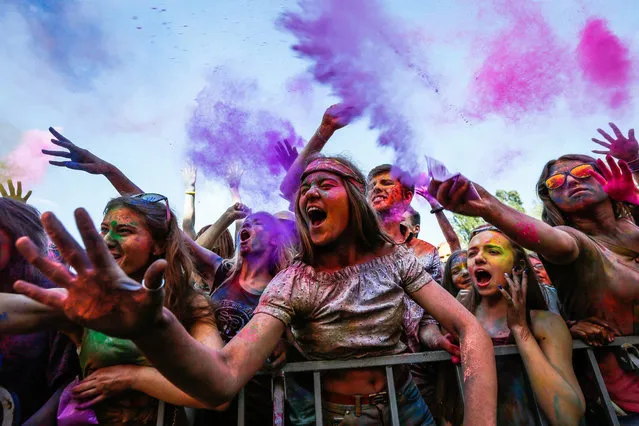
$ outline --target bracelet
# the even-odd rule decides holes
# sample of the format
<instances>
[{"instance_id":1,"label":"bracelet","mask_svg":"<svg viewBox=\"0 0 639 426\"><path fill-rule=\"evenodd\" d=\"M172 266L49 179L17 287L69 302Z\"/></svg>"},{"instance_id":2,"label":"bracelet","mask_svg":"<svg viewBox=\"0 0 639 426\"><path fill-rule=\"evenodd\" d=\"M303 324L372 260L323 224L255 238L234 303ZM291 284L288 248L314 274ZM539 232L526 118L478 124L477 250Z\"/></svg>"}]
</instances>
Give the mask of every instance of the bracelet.
<instances>
[{"instance_id":1,"label":"bracelet","mask_svg":"<svg viewBox=\"0 0 639 426\"><path fill-rule=\"evenodd\" d=\"M195 195L195 191L186 191L185 194L190 195L196 196Z\"/></svg>"},{"instance_id":2,"label":"bracelet","mask_svg":"<svg viewBox=\"0 0 639 426\"><path fill-rule=\"evenodd\" d=\"M435 208L430 211L431 215L432 214L438 213L444 210L444 207L440 206L440 207Z\"/></svg>"},{"instance_id":3,"label":"bracelet","mask_svg":"<svg viewBox=\"0 0 639 426\"><path fill-rule=\"evenodd\" d=\"M628 162L627 163L627 164L632 172L638 172L639 170L639 158L636 159Z\"/></svg>"}]
</instances>

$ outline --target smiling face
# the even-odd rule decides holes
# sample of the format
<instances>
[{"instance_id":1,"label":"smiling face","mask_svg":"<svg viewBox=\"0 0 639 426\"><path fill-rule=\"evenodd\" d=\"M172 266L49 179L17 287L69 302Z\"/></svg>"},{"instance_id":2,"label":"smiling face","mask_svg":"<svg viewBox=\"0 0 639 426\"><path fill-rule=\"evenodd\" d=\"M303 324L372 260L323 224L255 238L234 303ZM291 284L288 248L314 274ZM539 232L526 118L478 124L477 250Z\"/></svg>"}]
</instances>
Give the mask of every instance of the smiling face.
<instances>
[{"instance_id":1,"label":"smiling face","mask_svg":"<svg viewBox=\"0 0 639 426\"><path fill-rule=\"evenodd\" d=\"M308 174L301 183L298 208L304 223L307 227L313 244L319 246L327 245L336 241L348 227L350 214L348 193L341 178L334 174L323 171L319 171Z\"/></svg>"},{"instance_id":2,"label":"smiling face","mask_svg":"<svg viewBox=\"0 0 639 426\"><path fill-rule=\"evenodd\" d=\"M550 198L559 209L565 213L574 213L604 201L609 198L602 187L594 178L590 177L579 179L570 175L568 172L577 166L584 164L578 161L571 160L558 162L551 166L549 172L549 177L559 173L567 173L566 180L562 186L548 191Z\"/></svg>"},{"instance_id":3,"label":"smiling face","mask_svg":"<svg viewBox=\"0 0 639 426\"><path fill-rule=\"evenodd\" d=\"M368 189L367 198L371 206L378 212L387 212L393 210L404 212L410 203L412 197L412 193L405 191L399 180L392 178L389 170L378 174L371 178L368 184Z\"/></svg>"},{"instance_id":4,"label":"smiling face","mask_svg":"<svg viewBox=\"0 0 639 426\"><path fill-rule=\"evenodd\" d=\"M498 232L492 231L484 231L477 234L471 239L467 253L468 259L468 268L474 285L481 297L492 296L500 294L498 286L507 287L507 283L504 274L511 274L514 264L514 253L508 240L505 236Z\"/></svg>"},{"instance_id":5,"label":"smiling face","mask_svg":"<svg viewBox=\"0 0 639 426\"><path fill-rule=\"evenodd\" d=\"M127 275L132 276L144 272L151 262L158 256L162 254L161 248L154 242L141 214L124 207L117 207L108 211L101 224L101 234L110 252L120 267Z\"/></svg>"}]
</instances>

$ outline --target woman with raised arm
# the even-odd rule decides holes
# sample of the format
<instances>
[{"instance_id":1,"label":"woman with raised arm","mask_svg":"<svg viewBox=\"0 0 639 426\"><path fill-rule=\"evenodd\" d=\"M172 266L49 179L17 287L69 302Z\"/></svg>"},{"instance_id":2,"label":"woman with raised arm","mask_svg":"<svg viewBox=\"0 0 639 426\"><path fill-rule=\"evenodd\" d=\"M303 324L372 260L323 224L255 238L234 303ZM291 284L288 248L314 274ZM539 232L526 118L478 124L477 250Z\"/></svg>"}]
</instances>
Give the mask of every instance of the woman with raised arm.
<instances>
[{"instance_id":1,"label":"woman with raised arm","mask_svg":"<svg viewBox=\"0 0 639 426\"><path fill-rule=\"evenodd\" d=\"M426 273L414 255L402 247L394 245L380 229L375 213L366 202L364 175L347 160L333 157L314 159L305 169L296 202L296 217L302 242L301 259L280 272L267 287L251 320L222 350L213 350L197 343L167 309L161 309L164 292L162 273L167 263L161 259L148 268L142 286L126 275L110 257L104 244L98 237L85 210L76 210L76 221L88 251L82 250L51 212L43 215L44 226L76 271L76 275L57 273L59 265L35 253L28 239L20 239L16 245L26 258L68 290L65 294L49 294L24 282L15 283L17 290L65 312L70 319L106 333L131 338L147 357L169 380L194 397L212 405L228 400L239 391L264 363L277 344L285 328L290 326L298 349L309 359L344 359L396 354L405 350L400 341L405 291L447 329L460 335L465 391L465 422L474 425L494 425L496 416L496 375L492 345L486 333L476 319ZM322 379L324 414L329 422L338 417L347 417L357 424L378 424L391 421L383 367L326 373ZM396 368L395 373L400 419L403 424L432 424L432 419L406 369Z\"/></svg>"},{"instance_id":2,"label":"woman with raised arm","mask_svg":"<svg viewBox=\"0 0 639 426\"><path fill-rule=\"evenodd\" d=\"M572 338L562 318L548 310L545 300L525 251L493 226L485 225L473 230L467 251L468 267L472 281L472 290L465 304L486 330L495 345L516 344L519 350L519 355L501 357L497 358L498 384L498 425L537 425L535 399L544 416L551 425L578 425L585 412L585 401L572 366ZM529 380L534 396L534 400L527 391L526 374Z\"/></svg>"},{"instance_id":3,"label":"woman with raised arm","mask_svg":"<svg viewBox=\"0 0 639 426\"><path fill-rule=\"evenodd\" d=\"M114 338L90 328L75 327L60 313L22 296L23 300L9 299L4 293L0 298L0 309L10 309L13 314L0 325L0 332L25 333L48 328L60 328L68 331L80 345L80 358L83 380L73 388L74 396L86 406L94 406L100 424L120 424L157 425L158 400L177 406L212 407L192 398L167 381L144 357L131 340ZM223 346L214 321L213 310L207 296L195 290L190 281L193 266L175 217L169 208L166 198L157 194L141 194L112 199L106 206L100 232L93 237L101 241L109 261L115 264L130 277L139 281L148 267L158 259L165 259L168 265L165 271L166 293L164 304L199 346L219 349ZM186 424L183 410L176 407L167 407L164 421L168 424ZM77 259L67 244L70 240L53 239L63 244L58 246L65 260ZM59 267L56 277L68 277L73 274L64 267ZM89 262L77 263L73 261L70 265L85 271Z\"/></svg>"},{"instance_id":4,"label":"woman with raised arm","mask_svg":"<svg viewBox=\"0 0 639 426\"><path fill-rule=\"evenodd\" d=\"M470 216L479 216L497 227L507 236L520 245L539 254L557 291L573 336L599 346L614 340L614 335L630 335L637 332L633 309L639 298L639 230L629 215L629 210L621 197L632 196L634 191L607 194L615 185L602 186L593 176L595 172L602 174L602 161L598 165L593 158L583 155L565 155L546 164L537 184L537 190L544 207L541 221L521 213L502 203L482 188L475 184L481 198L469 200L464 196L471 183L461 176L454 191L452 181L429 189L448 210ZM621 369L613 350L597 350L598 361L610 396L628 415L620 417L620 422L630 422L639 417L639 377L633 372L626 372ZM622 160L617 177L609 176L615 181L623 178L622 169L626 175L631 172ZM609 164L615 164L610 157Z\"/></svg>"}]
</instances>

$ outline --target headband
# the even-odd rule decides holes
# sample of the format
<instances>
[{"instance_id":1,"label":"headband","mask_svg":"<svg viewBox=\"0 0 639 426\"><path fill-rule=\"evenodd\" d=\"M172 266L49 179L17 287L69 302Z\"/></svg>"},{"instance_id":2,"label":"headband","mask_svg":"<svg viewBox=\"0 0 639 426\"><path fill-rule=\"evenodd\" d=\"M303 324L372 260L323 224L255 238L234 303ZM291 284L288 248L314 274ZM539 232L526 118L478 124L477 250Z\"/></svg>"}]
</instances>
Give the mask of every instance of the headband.
<instances>
[{"instance_id":1,"label":"headband","mask_svg":"<svg viewBox=\"0 0 639 426\"><path fill-rule=\"evenodd\" d=\"M349 179L362 193L365 193L365 184L353 169L339 161L333 158L323 158L325 157L316 159L309 163L301 177L302 182L305 177L312 173L321 171L331 173L339 176L345 179Z\"/></svg>"}]
</instances>

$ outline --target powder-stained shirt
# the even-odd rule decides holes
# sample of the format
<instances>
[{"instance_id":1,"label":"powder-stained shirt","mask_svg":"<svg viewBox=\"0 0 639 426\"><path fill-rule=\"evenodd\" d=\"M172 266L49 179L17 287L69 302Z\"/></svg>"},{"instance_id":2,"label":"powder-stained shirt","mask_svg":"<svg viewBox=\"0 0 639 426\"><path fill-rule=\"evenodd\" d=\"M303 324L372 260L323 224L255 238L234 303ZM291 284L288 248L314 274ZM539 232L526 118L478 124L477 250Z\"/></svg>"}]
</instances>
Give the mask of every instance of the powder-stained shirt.
<instances>
[{"instance_id":1,"label":"powder-stained shirt","mask_svg":"<svg viewBox=\"0 0 639 426\"><path fill-rule=\"evenodd\" d=\"M358 265L350 266L334 272L318 272L313 267L298 261L279 273L267 287L255 312L269 314L290 327L297 346L302 355L311 360L334 359L345 359L396 354L404 351L406 346L400 340L404 310L404 294L415 292L433 280L413 253L403 247L397 247L389 254Z\"/></svg>"},{"instance_id":2,"label":"powder-stained shirt","mask_svg":"<svg viewBox=\"0 0 639 426\"><path fill-rule=\"evenodd\" d=\"M608 237L590 236L572 227L560 226L558 228L570 234L577 242L580 252L579 256L572 263L565 265L555 265L542 259L554 286L557 290L566 318L577 321L591 317L603 319L626 335L633 334L633 323L639 319L634 317L633 309L639 300L639 253L629 247L623 247ZM613 353L603 353L598 349L598 359L605 383L612 399L625 410L639 413L639 376L621 370ZM639 228L628 219L617 220L617 234L622 235L639 235Z\"/></svg>"}]
</instances>

